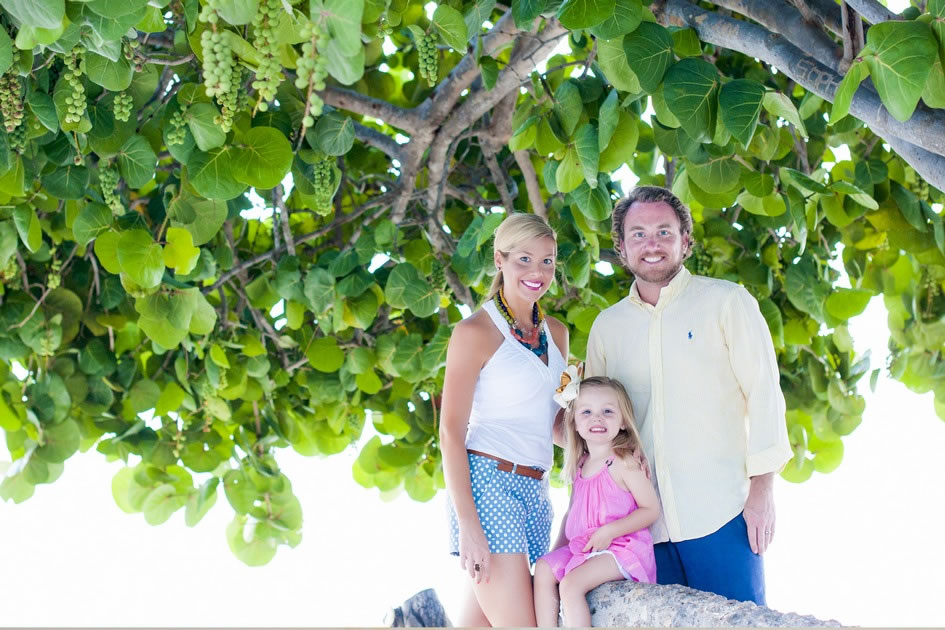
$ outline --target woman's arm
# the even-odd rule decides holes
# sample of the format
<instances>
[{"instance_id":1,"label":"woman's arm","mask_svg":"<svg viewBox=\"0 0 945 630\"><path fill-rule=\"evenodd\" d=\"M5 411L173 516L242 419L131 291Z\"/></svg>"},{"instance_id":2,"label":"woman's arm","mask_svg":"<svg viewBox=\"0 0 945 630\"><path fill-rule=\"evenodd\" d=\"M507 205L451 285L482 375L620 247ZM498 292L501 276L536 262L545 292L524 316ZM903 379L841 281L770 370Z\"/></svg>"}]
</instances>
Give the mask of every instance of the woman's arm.
<instances>
[{"instance_id":1,"label":"woman's arm","mask_svg":"<svg viewBox=\"0 0 945 630\"><path fill-rule=\"evenodd\" d=\"M566 325L565 325L555 318L549 316L547 319L552 336L552 340L558 348L567 365L569 356L569 331ZM553 444L565 448L565 439L563 427L563 422L564 414L563 410L559 410L555 418L553 425Z\"/></svg>"},{"instance_id":2,"label":"woman's arm","mask_svg":"<svg viewBox=\"0 0 945 630\"><path fill-rule=\"evenodd\" d=\"M492 345L483 328L474 317L455 326L448 346L439 435L446 488L458 518L460 566L478 581L489 579L489 548L479 520L471 489L470 473L465 445L465 440L475 385L482 367L490 355L488 348ZM482 566L477 575L475 564Z\"/></svg>"},{"instance_id":3,"label":"woman's arm","mask_svg":"<svg viewBox=\"0 0 945 630\"><path fill-rule=\"evenodd\" d=\"M631 492L638 507L627 516L600 527L589 539L584 551L600 551L608 548L613 539L638 531L652 524L660 515L659 500L651 483L637 463L616 458L611 468L614 477L618 484Z\"/></svg>"}]
</instances>

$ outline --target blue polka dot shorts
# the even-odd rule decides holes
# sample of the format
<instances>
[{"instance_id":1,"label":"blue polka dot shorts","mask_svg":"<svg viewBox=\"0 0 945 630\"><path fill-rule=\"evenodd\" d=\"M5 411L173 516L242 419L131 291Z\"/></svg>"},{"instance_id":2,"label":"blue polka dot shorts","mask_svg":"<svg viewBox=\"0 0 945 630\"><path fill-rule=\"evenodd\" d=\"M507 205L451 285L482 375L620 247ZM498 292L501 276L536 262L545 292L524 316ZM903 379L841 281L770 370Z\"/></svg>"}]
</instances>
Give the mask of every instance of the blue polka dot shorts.
<instances>
[{"instance_id":1,"label":"blue polka dot shorts","mask_svg":"<svg viewBox=\"0 0 945 630\"><path fill-rule=\"evenodd\" d=\"M530 565L548 551L553 514L547 476L541 480L497 470L498 461L473 454L468 454L473 498L491 553L527 553ZM456 513L452 503L448 503L452 555L459 555L458 524Z\"/></svg>"}]
</instances>

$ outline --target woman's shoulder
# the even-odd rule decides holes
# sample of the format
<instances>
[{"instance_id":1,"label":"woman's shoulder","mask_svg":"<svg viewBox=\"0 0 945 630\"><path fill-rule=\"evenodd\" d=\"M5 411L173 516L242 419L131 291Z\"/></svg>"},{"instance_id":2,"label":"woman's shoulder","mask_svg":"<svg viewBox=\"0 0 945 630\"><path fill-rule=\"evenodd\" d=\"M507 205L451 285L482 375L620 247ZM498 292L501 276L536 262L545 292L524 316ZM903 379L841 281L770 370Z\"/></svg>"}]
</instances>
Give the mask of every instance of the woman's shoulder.
<instances>
[{"instance_id":1,"label":"woman's shoulder","mask_svg":"<svg viewBox=\"0 0 945 630\"><path fill-rule=\"evenodd\" d=\"M479 309L468 317L456 323L451 336L453 342L476 344L480 344L487 341L496 341L501 343L502 335L496 328L489 315L484 309Z\"/></svg>"}]
</instances>

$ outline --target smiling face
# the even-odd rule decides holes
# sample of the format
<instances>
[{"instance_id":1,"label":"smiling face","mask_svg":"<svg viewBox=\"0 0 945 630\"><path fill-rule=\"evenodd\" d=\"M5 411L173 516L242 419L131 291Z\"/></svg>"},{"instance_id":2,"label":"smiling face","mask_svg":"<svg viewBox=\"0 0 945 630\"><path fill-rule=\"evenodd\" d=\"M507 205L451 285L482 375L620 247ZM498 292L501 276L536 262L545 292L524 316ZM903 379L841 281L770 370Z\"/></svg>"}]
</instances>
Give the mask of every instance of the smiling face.
<instances>
[{"instance_id":1,"label":"smiling face","mask_svg":"<svg viewBox=\"0 0 945 630\"><path fill-rule=\"evenodd\" d=\"M579 397L574 402L574 417L575 427L579 436L589 445L594 444L611 444L625 426L617 392L609 387L597 386L585 386L581 388Z\"/></svg>"},{"instance_id":2,"label":"smiling face","mask_svg":"<svg viewBox=\"0 0 945 630\"><path fill-rule=\"evenodd\" d=\"M539 237L522 242L504 255L500 252L495 252L495 264L503 276L503 290L507 299L513 296L532 302L537 301L547 290L554 278L556 254L556 241L550 237Z\"/></svg>"},{"instance_id":3,"label":"smiling face","mask_svg":"<svg viewBox=\"0 0 945 630\"><path fill-rule=\"evenodd\" d=\"M682 234L679 219L671 206L663 201L655 202L635 202L627 212L624 219L624 239L620 246L620 251L629 269L638 281L659 287L666 286L681 268L685 253L688 249L689 236Z\"/></svg>"}]
</instances>

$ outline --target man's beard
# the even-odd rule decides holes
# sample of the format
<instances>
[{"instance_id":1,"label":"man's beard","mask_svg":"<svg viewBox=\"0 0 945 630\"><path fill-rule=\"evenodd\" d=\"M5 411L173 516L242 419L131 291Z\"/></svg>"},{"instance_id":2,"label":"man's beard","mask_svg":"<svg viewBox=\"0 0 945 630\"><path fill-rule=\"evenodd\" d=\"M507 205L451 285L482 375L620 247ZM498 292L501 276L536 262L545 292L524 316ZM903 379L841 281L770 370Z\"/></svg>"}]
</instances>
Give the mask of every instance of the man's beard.
<instances>
[{"instance_id":1,"label":"man's beard","mask_svg":"<svg viewBox=\"0 0 945 630\"><path fill-rule=\"evenodd\" d=\"M644 263L639 266L628 263L628 268L635 278L653 284L661 284L670 280L679 272L682 266L682 262L680 261L673 266L668 268L650 269L646 268Z\"/></svg>"}]
</instances>

